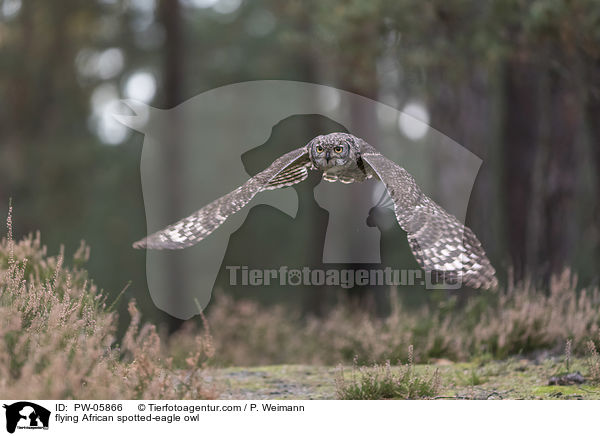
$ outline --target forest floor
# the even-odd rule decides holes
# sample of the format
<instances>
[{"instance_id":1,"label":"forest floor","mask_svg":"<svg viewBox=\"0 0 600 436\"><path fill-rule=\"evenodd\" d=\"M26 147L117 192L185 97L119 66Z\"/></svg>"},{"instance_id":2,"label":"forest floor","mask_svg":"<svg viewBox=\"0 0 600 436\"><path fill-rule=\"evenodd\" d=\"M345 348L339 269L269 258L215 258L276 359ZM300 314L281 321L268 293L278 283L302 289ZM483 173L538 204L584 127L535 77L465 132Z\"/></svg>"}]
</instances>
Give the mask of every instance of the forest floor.
<instances>
[{"instance_id":1,"label":"forest floor","mask_svg":"<svg viewBox=\"0 0 600 436\"><path fill-rule=\"evenodd\" d=\"M600 399L600 388L586 383L567 385L549 385L551 379L567 374L565 363L559 358L548 358L541 360L532 360L517 358L501 361L456 363L441 359L430 365L414 365L415 374L430 374L437 368L440 376L440 389L434 399ZM219 393L219 399L244 399L267 400L292 399L336 399L336 378L341 377L339 368L332 367L301 365L278 365L255 367L233 367L209 370L209 379L214 382ZM569 367L568 374L575 374L579 371L585 379L587 372L585 359L573 359ZM344 367L344 376L346 381L359 380L356 369Z\"/></svg>"}]
</instances>

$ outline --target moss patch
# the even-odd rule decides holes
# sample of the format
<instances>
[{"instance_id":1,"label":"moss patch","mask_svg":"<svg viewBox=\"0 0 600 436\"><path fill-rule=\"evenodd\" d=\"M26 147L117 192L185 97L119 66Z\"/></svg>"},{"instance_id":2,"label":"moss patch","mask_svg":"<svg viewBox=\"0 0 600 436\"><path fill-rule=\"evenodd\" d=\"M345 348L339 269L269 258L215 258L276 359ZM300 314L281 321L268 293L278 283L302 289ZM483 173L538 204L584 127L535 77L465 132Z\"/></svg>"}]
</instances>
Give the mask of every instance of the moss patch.
<instances>
[{"instance_id":1,"label":"moss patch","mask_svg":"<svg viewBox=\"0 0 600 436\"><path fill-rule=\"evenodd\" d=\"M443 364L415 365L414 369L417 374L430 374L436 368L439 372L441 381L440 390L435 399L600 399L600 388L585 384L580 386L548 386L548 380L565 369L561 359L552 358L537 362L530 360L513 358L508 360L464 363L443 362ZM335 367L325 366L293 365L277 365L254 367L235 367L214 369L213 375L221 393L222 399L336 399L335 377L339 374ZM586 360L573 358L571 364L571 370L579 370L586 378L587 374ZM351 377L352 372L350 367L345 367L345 377Z\"/></svg>"}]
</instances>

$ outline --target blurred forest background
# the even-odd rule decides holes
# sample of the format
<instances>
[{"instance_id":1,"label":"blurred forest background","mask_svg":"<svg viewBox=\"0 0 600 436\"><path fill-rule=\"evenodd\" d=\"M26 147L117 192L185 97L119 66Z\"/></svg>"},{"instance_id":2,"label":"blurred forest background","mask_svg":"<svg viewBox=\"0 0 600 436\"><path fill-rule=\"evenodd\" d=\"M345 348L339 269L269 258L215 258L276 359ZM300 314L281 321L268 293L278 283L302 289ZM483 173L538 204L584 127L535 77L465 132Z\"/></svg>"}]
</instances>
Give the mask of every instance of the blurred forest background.
<instances>
[{"instance_id":1,"label":"blurred forest background","mask_svg":"<svg viewBox=\"0 0 600 436\"><path fill-rule=\"evenodd\" d=\"M55 2L36 0L0 0L0 210L7 211L10 196L14 203L16 237L39 229L51 253L64 243L67 254L74 252L83 238L93 248L88 270L99 286L116 295L131 279L133 284L126 294L137 297L143 312L158 321L167 317L152 306L146 287L144 252L131 249L131 242L144 236L146 228L139 169L143 136L117 123L111 116L120 98L134 98L160 108L171 108L204 91L240 81L271 79L306 81L332 86L375 99L420 118L479 156L484 161L473 190L467 221L481 240L504 283L511 268L517 278L531 276L540 281L568 266L579 275L580 283L597 285L600 251L600 6L596 0L457 0L424 2L412 0L287 1L263 0L66 0ZM440 178L437 189L444 190L444 180Z\"/></svg>"}]
</instances>

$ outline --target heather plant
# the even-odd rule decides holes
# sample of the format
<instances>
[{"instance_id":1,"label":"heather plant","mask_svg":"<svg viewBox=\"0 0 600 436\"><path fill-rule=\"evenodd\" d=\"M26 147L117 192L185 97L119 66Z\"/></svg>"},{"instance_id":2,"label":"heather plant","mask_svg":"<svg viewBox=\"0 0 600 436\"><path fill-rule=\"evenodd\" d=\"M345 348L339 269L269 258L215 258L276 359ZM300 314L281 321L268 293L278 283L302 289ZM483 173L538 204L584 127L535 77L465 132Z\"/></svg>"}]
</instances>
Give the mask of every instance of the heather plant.
<instances>
[{"instance_id":1,"label":"heather plant","mask_svg":"<svg viewBox=\"0 0 600 436\"><path fill-rule=\"evenodd\" d=\"M398 368L392 368L388 360L382 365L376 364L370 367L360 366L355 362L351 372L350 380L347 380L342 366L338 366L338 373L336 379L336 390L338 399L357 400L388 399L424 399L433 397L440 391L440 380L439 373L436 369L432 374L421 374L416 372L413 361L413 348L411 344L408 349L408 362Z\"/></svg>"},{"instance_id":2,"label":"heather plant","mask_svg":"<svg viewBox=\"0 0 600 436\"><path fill-rule=\"evenodd\" d=\"M565 346L565 355L566 371L568 372L570 371L571 357L572 340L568 339Z\"/></svg>"},{"instance_id":3,"label":"heather plant","mask_svg":"<svg viewBox=\"0 0 600 436\"><path fill-rule=\"evenodd\" d=\"M130 325L119 345L116 335L117 314L107 303L105 295L88 279L87 272L79 267L89 257L89 250L83 244L75 254L72 267L66 267L63 250L56 256L49 256L40 241L40 235L30 236L18 242L13 242L11 215L9 210L7 237L0 240L0 390L3 398L76 399L151 399L209 398L214 396L212 389L202 378L203 363L206 357L199 355L203 352L204 336L195 337L196 345L185 359L186 365L184 369L176 369L153 325L141 323L141 316L133 301L129 302Z\"/></svg>"},{"instance_id":4,"label":"heather plant","mask_svg":"<svg viewBox=\"0 0 600 436\"><path fill-rule=\"evenodd\" d=\"M259 365L285 363L334 365L356 361L355 366L378 363L369 377L376 392L405 373L386 378L385 362L408 361L408 344L418 351L409 358L421 364L440 358L455 360L497 359L538 350L552 350L557 356L568 339L568 357L587 354L591 380L600 380L600 365L596 346L591 340L600 337L600 294L597 288L577 289L577 278L568 269L543 288L529 281L508 284L507 288L481 292L461 306L451 297L438 299L418 309L405 307L392 289L390 314L381 318L342 299L323 317L305 316L281 306L264 306L252 301L235 300L221 292L216 293L200 326L192 321L167 340L159 335L155 326L143 323L134 301L129 302L130 325L122 338L116 338L117 317L114 300L109 302L89 278L83 266L89 256L89 248L82 244L71 259L66 258L62 249L56 256L49 256L37 233L15 242L12 237L12 221L9 213L7 236L0 241L0 392L7 398L207 398L214 395L213 389L203 381L207 365ZM467 384L479 384L475 376Z\"/></svg>"},{"instance_id":5,"label":"heather plant","mask_svg":"<svg viewBox=\"0 0 600 436\"><path fill-rule=\"evenodd\" d=\"M600 385L600 356L594 343L591 339L587 344L588 350L587 362L588 372L588 379L589 383L596 386Z\"/></svg>"},{"instance_id":6,"label":"heather plant","mask_svg":"<svg viewBox=\"0 0 600 436\"><path fill-rule=\"evenodd\" d=\"M565 340L569 339L569 355L584 355L587 351L587 342L600 333L600 294L597 288L577 289L577 277L566 269L562 274L553 277L547 286L536 286L530 281L509 284L505 289L481 292L459 307L451 297L417 309L405 307L391 290L392 307L389 316L379 317L346 303L343 299L325 316L304 318L279 306L265 307L250 301L236 301L218 292L209 307L208 318L211 325L217 326L212 333L217 361L222 364L248 365L273 363L303 363L335 365L340 362L351 363L356 355L361 363L407 360L407 345L412 343L419 352L415 357L417 363L439 358L464 361L480 357L502 359L517 354L525 354L541 350L550 350L559 356Z\"/></svg>"}]
</instances>

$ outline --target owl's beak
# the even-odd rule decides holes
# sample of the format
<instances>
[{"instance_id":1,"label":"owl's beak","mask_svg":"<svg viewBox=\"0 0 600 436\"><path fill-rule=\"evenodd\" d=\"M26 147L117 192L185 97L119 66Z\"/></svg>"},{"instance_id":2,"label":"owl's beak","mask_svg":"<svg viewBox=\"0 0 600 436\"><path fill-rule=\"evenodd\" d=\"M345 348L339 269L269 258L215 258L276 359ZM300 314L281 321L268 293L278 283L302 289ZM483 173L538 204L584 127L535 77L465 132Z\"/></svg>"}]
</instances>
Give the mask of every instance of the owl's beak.
<instances>
[{"instance_id":1,"label":"owl's beak","mask_svg":"<svg viewBox=\"0 0 600 436\"><path fill-rule=\"evenodd\" d=\"M328 163L329 159L330 161L331 155L329 149L328 151L326 151L325 157Z\"/></svg>"}]
</instances>

